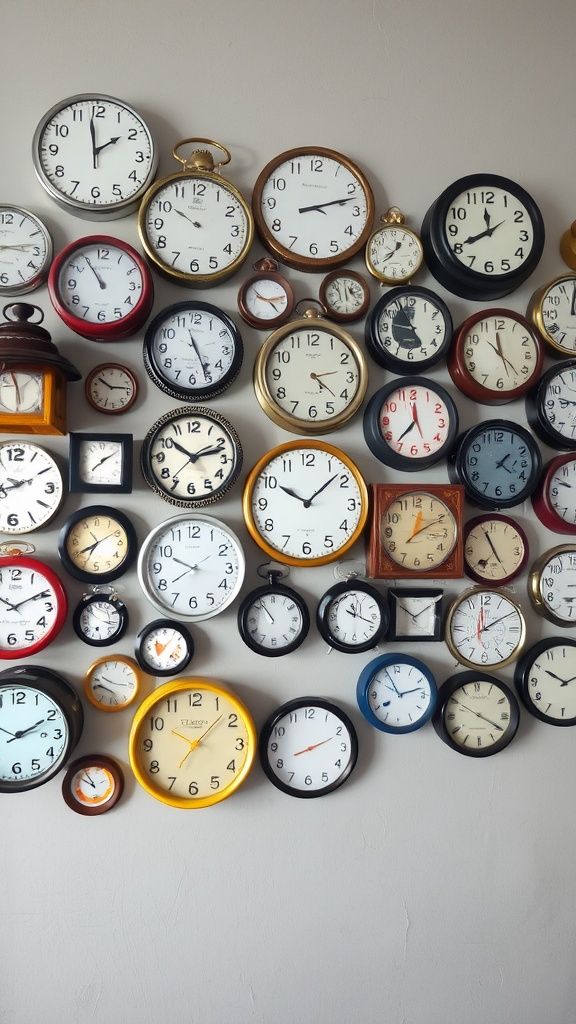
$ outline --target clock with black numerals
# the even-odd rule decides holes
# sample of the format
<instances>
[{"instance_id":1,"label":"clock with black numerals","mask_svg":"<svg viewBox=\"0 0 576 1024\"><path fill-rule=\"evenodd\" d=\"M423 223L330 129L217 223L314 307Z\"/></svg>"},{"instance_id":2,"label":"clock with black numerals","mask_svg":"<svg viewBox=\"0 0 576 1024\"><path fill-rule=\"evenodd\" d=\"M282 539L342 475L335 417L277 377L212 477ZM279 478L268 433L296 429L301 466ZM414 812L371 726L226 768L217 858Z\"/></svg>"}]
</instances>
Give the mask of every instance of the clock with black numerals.
<instances>
[{"instance_id":1,"label":"clock with black numerals","mask_svg":"<svg viewBox=\"0 0 576 1024\"><path fill-rule=\"evenodd\" d=\"M528 430L511 420L486 420L468 429L457 439L448 463L449 478L464 485L467 499L473 504L484 509L504 509L520 505L536 488L541 471L542 459L538 445Z\"/></svg>"},{"instance_id":2,"label":"clock with black numerals","mask_svg":"<svg viewBox=\"0 0 576 1024\"><path fill-rule=\"evenodd\" d=\"M390 289L378 300L366 319L365 338L368 351L375 362L394 373L423 373L445 356L452 338L452 317L446 303L434 292L424 287L409 285Z\"/></svg>"},{"instance_id":3,"label":"clock with black numerals","mask_svg":"<svg viewBox=\"0 0 576 1024\"><path fill-rule=\"evenodd\" d=\"M317 627L322 637L332 648L343 653L361 653L374 649L385 636L388 627L389 617L386 600L375 587L366 581L352 576L335 584L326 591L319 602L316 614Z\"/></svg>"},{"instance_id":4,"label":"clock with black numerals","mask_svg":"<svg viewBox=\"0 0 576 1024\"><path fill-rule=\"evenodd\" d=\"M240 635L245 644L256 653L269 657L278 657L293 652L303 643L309 631L310 617L305 601L301 595L281 582L281 578L286 572L271 569L267 570L268 583L255 589L246 596L239 607L237 619Z\"/></svg>"}]
</instances>

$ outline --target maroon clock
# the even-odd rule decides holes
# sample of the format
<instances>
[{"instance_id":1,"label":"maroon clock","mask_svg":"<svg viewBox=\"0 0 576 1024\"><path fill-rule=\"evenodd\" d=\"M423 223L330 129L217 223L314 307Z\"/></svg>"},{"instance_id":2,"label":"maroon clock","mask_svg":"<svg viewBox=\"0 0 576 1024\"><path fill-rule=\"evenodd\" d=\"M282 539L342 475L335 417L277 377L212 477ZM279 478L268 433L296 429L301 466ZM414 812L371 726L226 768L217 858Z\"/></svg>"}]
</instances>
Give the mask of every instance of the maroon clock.
<instances>
[{"instance_id":1,"label":"maroon clock","mask_svg":"<svg viewBox=\"0 0 576 1024\"><path fill-rule=\"evenodd\" d=\"M454 383L463 394L477 402L490 405L505 404L513 401L525 393L539 377L543 360L543 345L536 332L526 319L512 310L501 308L490 308L473 314L455 331L447 358L447 366Z\"/></svg>"},{"instance_id":2,"label":"maroon clock","mask_svg":"<svg viewBox=\"0 0 576 1024\"><path fill-rule=\"evenodd\" d=\"M556 533L576 535L576 453L569 453L556 456L545 466L536 489L531 497L535 514L544 526Z\"/></svg>"},{"instance_id":3,"label":"maroon clock","mask_svg":"<svg viewBox=\"0 0 576 1024\"><path fill-rule=\"evenodd\" d=\"M529 558L529 548L528 539L525 532L518 522L509 516L494 512L486 512L467 521L464 526L464 566L467 575L477 583L486 585L505 586L521 573L526 566Z\"/></svg>"}]
</instances>

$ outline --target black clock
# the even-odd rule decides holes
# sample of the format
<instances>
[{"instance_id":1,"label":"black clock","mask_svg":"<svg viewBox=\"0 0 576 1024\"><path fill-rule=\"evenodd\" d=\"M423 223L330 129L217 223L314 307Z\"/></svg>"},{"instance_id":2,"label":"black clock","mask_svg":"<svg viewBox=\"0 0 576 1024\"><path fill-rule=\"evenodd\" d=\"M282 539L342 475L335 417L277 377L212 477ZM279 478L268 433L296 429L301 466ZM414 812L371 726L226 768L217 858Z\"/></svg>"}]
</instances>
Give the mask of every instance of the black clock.
<instances>
[{"instance_id":1,"label":"black clock","mask_svg":"<svg viewBox=\"0 0 576 1024\"><path fill-rule=\"evenodd\" d=\"M365 581L352 576L335 584L326 591L319 602L316 614L316 625L324 640L333 648L343 653L362 653L373 649L384 637L388 629L389 613L385 598L374 586Z\"/></svg>"},{"instance_id":2,"label":"black clock","mask_svg":"<svg viewBox=\"0 0 576 1024\"><path fill-rule=\"evenodd\" d=\"M429 468L445 458L451 451L458 431L459 419L455 403L446 390L434 381L423 377L411 376L394 379L376 392L367 404L363 419L363 427L365 440L373 455L388 467L407 472L414 472Z\"/></svg>"},{"instance_id":3,"label":"black clock","mask_svg":"<svg viewBox=\"0 0 576 1024\"><path fill-rule=\"evenodd\" d=\"M279 570L269 569L266 574L269 583L254 590L246 596L239 607L237 619L240 635L245 644L256 653L268 657L278 657L292 652L300 646L308 634L310 623L310 615L305 602L300 594L280 582L281 577L286 574Z\"/></svg>"},{"instance_id":4,"label":"black clock","mask_svg":"<svg viewBox=\"0 0 576 1024\"><path fill-rule=\"evenodd\" d=\"M561 726L576 726L576 640L559 636L553 636L537 642L524 653L515 666L514 681L522 701L527 710L538 719L552 725Z\"/></svg>"},{"instance_id":5,"label":"black clock","mask_svg":"<svg viewBox=\"0 0 576 1024\"><path fill-rule=\"evenodd\" d=\"M517 731L520 719L520 712L518 702L512 690L505 684L491 675L473 670L456 673L439 686L437 702L432 721L436 734L453 750L468 757L483 758L500 752L511 742Z\"/></svg>"},{"instance_id":6,"label":"black clock","mask_svg":"<svg viewBox=\"0 0 576 1024\"><path fill-rule=\"evenodd\" d=\"M379 299L366 319L365 336L367 350L376 363L394 373L420 373L426 371L445 356L451 341L453 324L451 314L445 302L434 292L424 287L410 285L390 289Z\"/></svg>"},{"instance_id":7,"label":"black clock","mask_svg":"<svg viewBox=\"0 0 576 1024\"><path fill-rule=\"evenodd\" d=\"M538 438L557 451L576 451L576 359L571 359L558 363L545 372L526 397L526 413L529 424Z\"/></svg>"},{"instance_id":8,"label":"black clock","mask_svg":"<svg viewBox=\"0 0 576 1024\"><path fill-rule=\"evenodd\" d=\"M171 676L184 670L192 658L194 651L193 639L189 630L183 623L174 619L162 618L153 621L144 626L137 635L135 643L135 657L140 667L152 676Z\"/></svg>"},{"instance_id":9,"label":"black clock","mask_svg":"<svg viewBox=\"0 0 576 1024\"><path fill-rule=\"evenodd\" d=\"M528 430L512 421L506 420L487 420L467 429L457 440L448 464L450 479L464 485L466 496L471 503L483 509L503 509L519 505L536 489L542 466L542 458L538 445Z\"/></svg>"},{"instance_id":10,"label":"black clock","mask_svg":"<svg viewBox=\"0 0 576 1024\"><path fill-rule=\"evenodd\" d=\"M128 627L129 621L128 610L116 593L104 591L96 587L94 593L85 594L74 610L72 624L77 635L82 641L91 646L100 647L112 645L122 638Z\"/></svg>"}]
</instances>

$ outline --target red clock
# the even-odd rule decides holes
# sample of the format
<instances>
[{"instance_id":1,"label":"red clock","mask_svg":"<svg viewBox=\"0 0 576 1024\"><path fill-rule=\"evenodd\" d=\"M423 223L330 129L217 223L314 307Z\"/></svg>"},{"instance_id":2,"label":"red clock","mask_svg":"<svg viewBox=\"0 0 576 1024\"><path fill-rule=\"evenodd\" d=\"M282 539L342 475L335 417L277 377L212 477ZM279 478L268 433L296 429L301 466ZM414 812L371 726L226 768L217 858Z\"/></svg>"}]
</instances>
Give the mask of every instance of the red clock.
<instances>
[{"instance_id":1,"label":"red clock","mask_svg":"<svg viewBox=\"0 0 576 1024\"><path fill-rule=\"evenodd\" d=\"M506 404L525 394L539 377L543 360L543 346L536 332L526 319L512 310L501 308L490 308L473 314L455 331L447 358L447 366L454 383L463 394L477 402L490 405Z\"/></svg>"},{"instance_id":2,"label":"red clock","mask_svg":"<svg viewBox=\"0 0 576 1024\"><path fill-rule=\"evenodd\" d=\"M0 606L2 610L0 625L0 659L15 659L34 655L53 641L63 626L67 611L67 599L62 583L53 571L41 561L27 556L14 547L8 554L0 558Z\"/></svg>"},{"instance_id":3,"label":"red clock","mask_svg":"<svg viewBox=\"0 0 576 1024\"><path fill-rule=\"evenodd\" d=\"M545 466L536 489L531 497L535 513L544 526L556 533L576 535L576 453L568 453L554 458Z\"/></svg>"}]
</instances>

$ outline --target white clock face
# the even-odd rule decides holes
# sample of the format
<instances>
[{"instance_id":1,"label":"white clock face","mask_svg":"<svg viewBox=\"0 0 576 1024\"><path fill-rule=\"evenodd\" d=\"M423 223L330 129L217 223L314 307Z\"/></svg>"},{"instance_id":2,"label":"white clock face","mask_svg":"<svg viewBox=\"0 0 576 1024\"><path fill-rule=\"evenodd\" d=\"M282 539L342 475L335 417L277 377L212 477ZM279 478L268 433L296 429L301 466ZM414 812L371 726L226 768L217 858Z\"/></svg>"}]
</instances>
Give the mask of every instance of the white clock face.
<instances>
[{"instance_id":1,"label":"white clock face","mask_svg":"<svg viewBox=\"0 0 576 1024\"><path fill-rule=\"evenodd\" d=\"M413 365L416 373L418 363L429 359L445 342L448 329L445 317L441 309L434 301L415 292L414 295L407 294L395 298L383 307L377 324L377 328L380 344L385 352L398 359Z\"/></svg>"},{"instance_id":2,"label":"white clock face","mask_svg":"<svg viewBox=\"0 0 576 1024\"><path fill-rule=\"evenodd\" d=\"M547 290L541 302L541 310L542 326L554 345L567 355L574 355L576 351L576 275L570 275L554 282Z\"/></svg>"},{"instance_id":3,"label":"white clock face","mask_svg":"<svg viewBox=\"0 0 576 1024\"><path fill-rule=\"evenodd\" d=\"M159 671L163 674L174 673L178 672L190 658L190 651L189 646L180 630L176 625L164 624L153 628L143 637L140 655L151 669Z\"/></svg>"},{"instance_id":4,"label":"white clock face","mask_svg":"<svg viewBox=\"0 0 576 1024\"><path fill-rule=\"evenodd\" d=\"M217 315L214 309L190 308L181 307L172 311L169 306L165 316L161 314L154 322L153 329L146 342L146 356L160 380L160 388L174 394L187 393L193 398L195 392L201 394L221 381L230 374L237 355L237 345L229 324Z\"/></svg>"},{"instance_id":5,"label":"white clock face","mask_svg":"<svg viewBox=\"0 0 576 1024\"><path fill-rule=\"evenodd\" d=\"M464 363L469 374L481 386L504 395L521 387L527 387L538 370L539 358L539 348L534 334L523 322L510 315L503 314L499 311L477 320L462 338Z\"/></svg>"},{"instance_id":6,"label":"white clock face","mask_svg":"<svg viewBox=\"0 0 576 1024\"><path fill-rule=\"evenodd\" d=\"M444 722L448 734L455 745L477 754L490 748L503 741L510 727L512 709L509 698L497 684L481 679L477 681L472 680L454 690L447 702L444 712Z\"/></svg>"},{"instance_id":7,"label":"white clock face","mask_svg":"<svg viewBox=\"0 0 576 1024\"><path fill-rule=\"evenodd\" d=\"M276 720L270 732L266 748L266 759L267 773L273 777L284 791L295 791L300 795L320 795L333 789L347 778L355 764L356 754L356 738L352 734L345 720L334 710L327 706L317 705L311 699L309 704L293 707Z\"/></svg>"},{"instance_id":8,"label":"white clock face","mask_svg":"<svg viewBox=\"0 0 576 1024\"><path fill-rule=\"evenodd\" d=\"M101 440L84 440L80 442L79 451L79 463L78 467L80 479L86 484L119 486L122 480L124 444L117 441L105 439Z\"/></svg>"},{"instance_id":9,"label":"white clock face","mask_svg":"<svg viewBox=\"0 0 576 1024\"><path fill-rule=\"evenodd\" d=\"M271 278L262 277L248 284L243 294L243 301L249 313L255 318L262 321L275 320L285 314L288 308L289 298L285 287L278 281Z\"/></svg>"},{"instance_id":10,"label":"white clock face","mask_svg":"<svg viewBox=\"0 0 576 1024\"><path fill-rule=\"evenodd\" d=\"M0 373L0 410L9 413L23 414L28 413L40 413L43 405L44 383L43 374L39 372L16 370L8 370Z\"/></svg>"},{"instance_id":11,"label":"white clock face","mask_svg":"<svg viewBox=\"0 0 576 1024\"><path fill-rule=\"evenodd\" d=\"M429 386L421 385L413 385L392 391L383 401L379 415L379 428L383 439L395 453L407 459L422 458L434 454L444 447L447 441L451 427L451 415L443 398Z\"/></svg>"},{"instance_id":12,"label":"white clock face","mask_svg":"<svg viewBox=\"0 0 576 1024\"><path fill-rule=\"evenodd\" d=\"M556 373L546 386L543 402L543 413L549 424L564 438L574 444L576 437L576 367L566 366Z\"/></svg>"},{"instance_id":13,"label":"white clock face","mask_svg":"<svg viewBox=\"0 0 576 1024\"><path fill-rule=\"evenodd\" d=\"M118 611L110 601L103 599L90 602L83 608L79 617L79 624L82 634L86 639L102 643L114 637L120 628L121 622L121 617Z\"/></svg>"},{"instance_id":14,"label":"white clock face","mask_svg":"<svg viewBox=\"0 0 576 1024\"><path fill-rule=\"evenodd\" d=\"M567 626L576 624L576 548L555 552L545 563L540 574L538 586L540 597L546 610L557 619Z\"/></svg>"},{"instance_id":15,"label":"white clock face","mask_svg":"<svg viewBox=\"0 0 576 1024\"><path fill-rule=\"evenodd\" d=\"M14 658L19 651L25 654L48 639L56 627L59 616L59 606L53 586L38 568L13 563L0 567L0 656Z\"/></svg>"},{"instance_id":16,"label":"white clock face","mask_svg":"<svg viewBox=\"0 0 576 1024\"><path fill-rule=\"evenodd\" d=\"M404 638L408 640L412 637L416 638L424 636L435 637L437 630L438 611L437 606L442 599L442 594L421 596L407 593L397 593L395 599L395 633L398 640Z\"/></svg>"},{"instance_id":17,"label":"white clock face","mask_svg":"<svg viewBox=\"0 0 576 1024\"><path fill-rule=\"evenodd\" d=\"M135 700L140 680L136 668L129 661L112 657L108 659L103 659L94 665L89 671L86 681L86 688L92 703L102 708L112 710L119 709Z\"/></svg>"},{"instance_id":18,"label":"white clock face","mask_svg":"<svg viewBox=\"0 0 576 1024\"><path fill-rule=\"evenodd\" d=\"M481 186L467 190L455 198L448 208L445 221L446 238L453 254L464 266L488 277L510 273L521 268L531 253L534 242L533 226L529 213L521 201L510 192L497 186Z\"/></svg>"},{"instance_id":19,"label":"white clock face","mask_svg":"<svg viewBox=\"0 0 576 1024\"><path fill-rule=\"evenodd\" d=\"M134 312L142 296L143 286L142 272L134 258L124 249L98 241L81 246L66 259L60 270L57 283L58 297L64 307L78 319L94 324L118 322Z\"/></svg>"},{"instance_id":20,"label":"white clock face","mask_svg":"<svg viewBox=\"0 0 576 1024\"><path fill-rule=\"evenodd\" d=\"M526 629L523 617L517 605L498 590L472 589L460 596L449 611L446 629L451 651L458 660L471 667L482 667L488 669L507 664L519 654L525 639Z\"/></svg>"},{"instance_id":21,"label":"white clock face","mask_svg":"<svg viewBox=\"0 0 576 1024\"><path fill-rule=\"evenodd\" d=\"M246 612L245 621L246 632L254 644L266 651L279 651L294 644L298 640L303 628L303 616L300 608L291 595L271 590L270 592L261 594Z\"/></svg>"},{"instance_id":22,"label":"white clock face","mask_svg":"<svg viewBox=\"0 0 576 1024\"><path fill-rule=\"evenodd\" d=\"M39 286L47 274L52 255L52 241L46 228L37 218L24 209L0 204L0 293L20 294L29 291Z\"/></svg>"},{"instance_id":23,"label":"white clock face","mask_svg":"<svg viewBox=\"0 0 576 1024\"><path fill-rule=\"evenodd\" d=\"M576 649L573 644L565 643L559 637L539 653L525 670L528 683L525 692L529 701L542 715L560 722L568 720L576 720Z\"/></svg>"},{"instance_id":24,"label":"white clock face","mask_svg":"<svg viewBox=\"0 0 576 1024\"><path fill-rule=\"evenodd\" d=\"M374 673L366 689L367 704L372 714L390 730L415 728L423 717L427 715L432 699L432 691L429 679L418 666L398 660L382 666Z\"/></svg>"},{"instance_id":25,"label":"white clock face","mask_svg":"<svg viewBox=\"0 0 576 1024\"><path fill-rule=\"evenodd\" d=\"M547 488L548 498L551 507L560 519L568 526L576 529L576 460L569 460L560 465L549 479Z\"/></svg>"},{"instance_id":26,"label":"white clock face","mask_svg":"<svg viewBox=\"0 0 576 1024\"><path fill-rule=\"evenodd\" d=\"M368 267L374 275L390 283L405 281L414 275L422 262L422 247L418 238L399 224L391 224L384 226L372 235L367 245L366 258Z\"/></svg>"},{"instance_id":27,"label":"white clock face","mask_svg":"<svg viewBox=\"0 0 576 1024\"><path fill-rule=\"evenodd\" d=\"M28 685L10 683L0 686L0 780L11 782L20 782L37 779L52 769L56 769L65 756L69 737L68 725L60 707L49 695Z\"/></svg>"},{"instance_id":28,"label":"white clock face","mask_svg":"<svg viewBox=\"0 0 576 1024\"><path fill-rule=\"evenodd\" d=\"M70 791L79 805L85 808L95 808L104 806L112 799L116 790L116 783L110 770L100 765L95 765L87 768L83 768L75 773L70 784Z\"/></svg>"},{"instance_id":29,"label":"white clock face","mask_svg":"<svg viewBox=\"0 0 576 1024\"><path fill-rule=\"evenodd\" d=\"M45 525L56 513L61 503L63 495L62 476L52 456L42 448L28 441L16 442L0 442L0 530L9 533L27 533Z\"/></svg>"},{"instance_id":30,"label":"white clock face","mask_svg":"<svg viewBox=\"0 0 576 1024\"><path fill-rule=\"evenodd\" d=\"M349 589L335 596L328 607L326 623L332 635L342 644L352 647L363 645L376 636L382 624L382 614L377 601L373 595L365 591L355 588L352 584Z\"/></svg>"}]
</instances>

